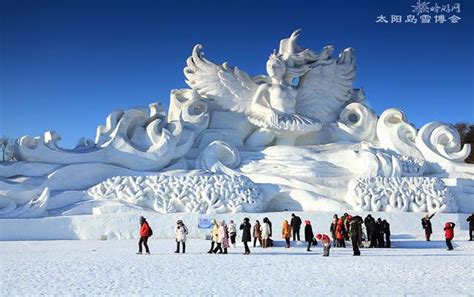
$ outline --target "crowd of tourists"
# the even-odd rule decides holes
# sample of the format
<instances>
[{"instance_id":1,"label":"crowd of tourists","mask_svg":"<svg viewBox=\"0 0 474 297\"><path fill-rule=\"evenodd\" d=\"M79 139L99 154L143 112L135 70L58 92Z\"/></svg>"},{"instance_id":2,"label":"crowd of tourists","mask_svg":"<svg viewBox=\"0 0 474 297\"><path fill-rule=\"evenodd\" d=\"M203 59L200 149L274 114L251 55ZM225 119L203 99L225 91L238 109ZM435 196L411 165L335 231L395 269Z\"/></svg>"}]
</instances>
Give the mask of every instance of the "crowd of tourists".
<instances>
[{"instance_id":1,"label":"crowd of tourists","mask_svg":"<svg viewBox=\"0 0 474 297\"><path fill-rule=\"evenodd\" d=\"M361 255L360 248L391 248L391 239L390 222L379 218L375 219L370 213L364 218L358 215L352 216L345 212L341 217L335 214L329 227L330 235L324 234L314 234L310 220L304 220L304 242L306 242L306 250L311 253L311 247L318 245L318 239L321 243L324 251L323 255L328 257L332 238L332 247L341 248L346 248L346 241L350 241L354 256ZM252 226L249 218L244 218L238 229L235 222L231 219L228 224L223 220L219 222L214 218L211 222L211 230L210 234L211 246L208 253L212 254L228 254L228 247L236 247L236 239L239 230L241 234L241 238L244 248L244 255L250 255L249 244L253 243L254 248L258 245L264 249L274 246L272 222L266 216L262 221L256 220ZM293 242L300 241L300 233L303 222L299 217L293 213L289 221L283 219L281 233L285 248L291 248L291 237ZM182 220L178 220L175 227L176 253L185 253L188 229ZM140 237L138 254L142 254L144 245L146 254L150 253L147 242L153 232L145 218L141 216L139 233ZM431 220L435 214L427 214L420 221L425 234L426 241L430 241L433 231ZM444 228L447 250L453 250L452 240L454 236L455 222L446 222ZM469 222L469 240L473 241L474 213L465 220Z\"/></svg>"}]
</instances>

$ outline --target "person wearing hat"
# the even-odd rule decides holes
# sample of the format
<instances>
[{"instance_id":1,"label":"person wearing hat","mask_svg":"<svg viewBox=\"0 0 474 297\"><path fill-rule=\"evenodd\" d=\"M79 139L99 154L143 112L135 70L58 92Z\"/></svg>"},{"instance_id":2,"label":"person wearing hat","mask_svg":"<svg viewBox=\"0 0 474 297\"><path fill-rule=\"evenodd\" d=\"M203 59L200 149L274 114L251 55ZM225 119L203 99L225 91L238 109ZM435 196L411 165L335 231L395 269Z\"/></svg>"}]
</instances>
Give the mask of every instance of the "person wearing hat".
<instances>
[{"instance_id":1,"label":"person wearing hat","mask_svg":"<svg viewBox=\"0 0 474 297\"><path fill-rule=\"evenodd\" d=\"M138 245L139 245L139 250L136 254L142 254L142 244L145 248L145 251L148 256L150 253L149 248L147 244L148 239L152 234L152 230L149 225L145 218L146 217L141 216L140 218L140 222L139 235L140 237Z\"/></svg>"},{"instance_id":2,"label":"person wearing hat","mask_svg":"<svg viewBox=\"0 0 474 297\"><path fill-rule=\"evenodd\" d=\"M430 220L435 214L434 212L432 215L426 214L424 218L421 219L422 226L425 232L425 235L426 241L430 241L430 239L432 232L432 225Z\"/></svg>"},{"instance_id":3,"label":"person wearing hat","mask_svg":"<svg viewBox=\"0 0 474 297\"><path fill-rule=\"evenodd\" d=\"M314 240L314 235L313 230L311 224L309 220L305 220L305 230L304 228L305 236L305 241L308 243L307 250L309 253L311 250L310 248L315 239Z\"/></svg>"},{"instance_id":4,"label":"person wearing hat","mask_svg":"<svg viewBox=\"0 0 474 297\"><path fill-rule=\"evenodd\" d=\"M447 250L450 251L454 249L452 244L451 242L454 237L454 231L455 223L453 222L446 222L444 227Z\"/></svg>"},{"instance_id":5,"label":"person wearing hat","mask_svg":"<svg viewBox=\"0 0 474 297\"><path fill-rule=\"evenodd\" d=\"M180 253L180 245L182 245L182 253L185 253L186 245L186 240L188 232L188 230L182 220L178 220L175 229L176 240L177 244L177 248L175 252L176 253Z\"/></svg>"}]
</instances>

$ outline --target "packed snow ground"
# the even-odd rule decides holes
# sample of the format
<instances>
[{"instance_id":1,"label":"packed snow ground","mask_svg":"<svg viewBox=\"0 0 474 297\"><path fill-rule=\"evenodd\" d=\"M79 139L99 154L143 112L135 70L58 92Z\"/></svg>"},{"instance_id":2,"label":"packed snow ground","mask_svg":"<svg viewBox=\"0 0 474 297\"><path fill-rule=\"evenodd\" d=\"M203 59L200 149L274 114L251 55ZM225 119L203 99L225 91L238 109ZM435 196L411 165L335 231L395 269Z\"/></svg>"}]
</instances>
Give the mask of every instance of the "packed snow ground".
<instances>
[{"instance_id":1,"label":"packed snow ground","mask_svg":"<svg viewBox=\"0 0 474 297\"><path fill-rule=\"evenodd\" d=\"M425 242L419 239L394 238L393 249L362 249L362 257L353 257L351 248L332 248L330 257L322 257L321 246L315 247L311 253L306 252L303 242L289 249L279 246L266 249L252 248L252 254L244 257L241 243L227 255L207 255L210 242L202 239L188 239L186 254L174 254L175 244L171 239L150 239L151 255L136 255L137 245L136 240L78 241L13 241L0 243L1 282L1 296L34 295L133 295L228 295L288 296L373 294L382 295L402 295L406 294L423 295L472 295L474 291L474 242L465 241L468 232L462 232L454 239L455 251L446 252L444 240Z\"/></svg>"}]
</instances>

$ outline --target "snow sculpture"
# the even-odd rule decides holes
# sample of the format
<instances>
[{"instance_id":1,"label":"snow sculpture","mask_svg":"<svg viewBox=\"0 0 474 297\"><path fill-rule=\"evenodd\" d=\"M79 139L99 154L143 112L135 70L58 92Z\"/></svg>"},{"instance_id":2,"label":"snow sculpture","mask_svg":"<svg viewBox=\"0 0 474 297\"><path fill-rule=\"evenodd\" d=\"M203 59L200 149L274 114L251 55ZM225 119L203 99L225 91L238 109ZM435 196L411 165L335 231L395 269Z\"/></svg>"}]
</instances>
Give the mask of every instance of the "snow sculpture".
<instances>
[{"instance_id":1,"label":"snow sculpture","mask_svg":"<svg viewBox=\"0 0 474 297\"><path fill-rule=\"evenodd\" d=\"M81 139L76 147L71 150L61 149L58 145L60 135L52 131L45 132L43 136L34 138L27 136L20 137L15 156L20 161L60 164L91 163L103 163L121 166L135 170L158 170L163 168L173 160L182 157L192 145L193 141L192 132L185 130L180 122L167 123L165 110L158 104L151 104L148 109L133 109L126 111L115 111L107 117L106 125L97 127L96 141Z\"/></svg>"},{"instance_id":2,"label":"snow sculpture","mask_svg":"<svg viewBox=\"0 0 474 297\"><path fill-rule=\"evenodd\" d=\"M457 212L457 206L452 194L441 179L433 177L414 177L410 178L388 177L372 177L370 178L361 178L351 181L347 195L347 200L355 209L369 211L399 211L404 212L408 211L421 212L432 212L440 211Z\"/></svg>"},{"instance_id":3,"label":"snow sculpture","mask_svg":"<svg viewBox=\"0 0 474 297\"><path fill-rule=\"evenodd\" d=\"M316 210L425 211L474 212L474 166L463 163L470 151L469 144L461 148L459 135L453 127L437 122L427 124L417 131L402 111L394 108L387 109L379 116L365 104L365 91L353 87L356 72L354 49L346 49L336 58L332 57L334 46L325 46L319 54L298 44L300 31L296 30L289 38L281 40L278 51L271 54L266 64L267 75L251 77L239 68L216 64L204 58L201 45L196 45L186 63L184 74L190 89L171 90L168 114L158 103L142 108L112 112L107 118L105 126L98 126L96 140L81 139L73 150L58 147L59 134L49 131L37 138L25 136L13 141L3 138L0 142L4 155L0 167L0 217L31 217L85 213L83 203L110 204L110 208L119 211L130 209L151 209L162 213L179 212L206 213L274 211L279 210Z\"/></svg>"},{"instance_id":4,"label":"snow sculpture","mask_svg":"<svg viewBox=\"0 0 474 297\"><path fill-rule=\"evenodd\" d=\"M258 212L263 210L263 197L251 180L243 176L232 176L195 171L177 175L161 175L132 177L113 177L88 190L88 194L95 199L114 199L152 209L161 213L180 212L201 213L212 214L212 213Z\"/></svg>"},{"instance_id":5,"label":"snow sculpture","mask_svg":"<svg viewBox=\"0 0 474 297\"><path fill-rule=\"evenodd\" d=\"M0 217L11 218L23 218L42 217L47 215L47 205L50 193L48 188L46 187L40 195L36 198L34 198L30 201L25 203L19 204L7 199L3 199L0 196Z\"/></svg>"}]
</instances>

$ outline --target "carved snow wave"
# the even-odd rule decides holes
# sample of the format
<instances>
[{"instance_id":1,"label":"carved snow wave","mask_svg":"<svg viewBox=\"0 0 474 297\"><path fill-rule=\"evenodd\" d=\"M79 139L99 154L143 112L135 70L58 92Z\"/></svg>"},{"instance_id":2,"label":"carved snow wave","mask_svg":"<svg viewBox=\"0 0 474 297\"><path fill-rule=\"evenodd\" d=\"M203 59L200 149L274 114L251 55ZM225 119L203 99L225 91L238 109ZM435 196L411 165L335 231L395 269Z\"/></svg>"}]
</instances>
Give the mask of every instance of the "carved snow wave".
<instances>
[{"instance_id":1,"label":"carved snow wave","mask_svg":"<svg viewBox=\"0 0 474 297\"><path fill-rule=\"evenodd\" d=\"M441 178L431 177L371 177L369 178L359 178L352 180L349 184L348 191L346 195L346 201L357 210L371 211L428 212L456 212L458 208L454 197Z\"/></svg>"},{"instance_id":2,"label":"carved snow wave","mask_svg":"<svg viewBox=\"0 0 474 297\"><path fill-rule=\"evenodd\" d=\"M250 179L240 175L232 176L221 174L215 174L207 172L192 172L179 175L130 176L123 177L119 176L110 178L88 190L87 194L97 200L117 200L152 209L160 213L184 212L189 213L204 213L208 214L217 213L258 212L263 210L263 197L260 191Z\"/></svg>"},{"instance_id":3,"label":"carved snow wave","mask_svg":"<svg viewBox=\"0 0 474 297\"><path fill-rule=\"evenodd\" d=\"M25 218L42 217L47 215L47 205L49 200L50 192L48 188L46 187L39 196L32 199L31 201L23 203L16 203L12 200L6 198L0 197L0 218Z\"/></svg>"},{"instance_id":4,"label":"carved snow wave","mask_svg":"<svg viewBox=\"0 0 474 297\"><path fill-rule=\"evenodd\" d=\"M164 109L158 104L152 104L147 108L136 108L125 111L114 111L107 117L106 126L98 126L96 140L81 139L76 147L70 150L60 148L58 143L61 138L59 134L53 131L47 131L40 137L23 136L18 141L15 156L19 161L40 162L54 164L97 163L105 163L119 166L134 170L158 170L167 166L170 162L183 156L193 144L195 133L183 127L183 121L168 122Z\"/></svg>"}]
</instances>

